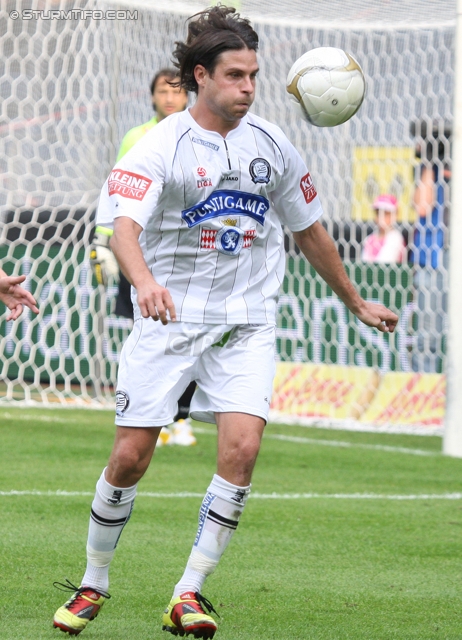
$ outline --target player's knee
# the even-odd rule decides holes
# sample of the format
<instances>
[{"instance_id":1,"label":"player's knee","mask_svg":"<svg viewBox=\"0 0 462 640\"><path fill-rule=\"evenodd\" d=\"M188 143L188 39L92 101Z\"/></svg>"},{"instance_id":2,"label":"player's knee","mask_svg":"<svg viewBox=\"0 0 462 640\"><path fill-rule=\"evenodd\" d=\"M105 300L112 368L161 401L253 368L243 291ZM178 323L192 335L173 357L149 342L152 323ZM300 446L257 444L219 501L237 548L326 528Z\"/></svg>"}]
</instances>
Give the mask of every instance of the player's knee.
<instances>
[{"instance_id":1,"label":"player's knee","mask_svg":"<svg viewBox=\"0 0 462 640\"><path fill-rule=\"evenodd\" d=\"M135 447L129 445L125 445L117 449L112 455L108 466L112 477L116 479L119 483L124 484L128 481L134 485L144 474L149 463L144 453ZM113 483L118 486L117 482Z\"/></svg>"},{"instance_id":2,"label":"player's knee","mask_svg":"<svg viewBox=\"0 0 462 640\"><path fill-rule=\"evenodd\" d=\"M224 455L228 460L230 462L234 462L243 466L244 467L253 466L260 448L260 442L259 438L247 438L236 442L228 448Z\"/></svg>"}]
</instances>

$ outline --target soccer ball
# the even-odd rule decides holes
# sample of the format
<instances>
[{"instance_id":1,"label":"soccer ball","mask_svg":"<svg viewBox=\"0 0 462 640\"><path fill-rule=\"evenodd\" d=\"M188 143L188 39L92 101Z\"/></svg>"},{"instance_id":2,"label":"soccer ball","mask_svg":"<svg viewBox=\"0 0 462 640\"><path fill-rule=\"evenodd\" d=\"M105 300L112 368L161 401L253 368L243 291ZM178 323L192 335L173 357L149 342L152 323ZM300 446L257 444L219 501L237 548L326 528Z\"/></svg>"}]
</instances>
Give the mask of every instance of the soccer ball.
<instances>
[{"instance_id":1,"label":"soccer ball","mask_svg":"<svg viewBox=\"0 0 462 640\"><path fill-rule=\"evenodd\" d=\"M357 61L349 54L340 49L331 47L320 47L307 52L294 63L288 74L286 88L291 101L299 115L312 124L319 127L331 127L339 125L347 121L357 112L363 101L365 94L366 84L363 72Z\"/></svg>"}]
</instances>

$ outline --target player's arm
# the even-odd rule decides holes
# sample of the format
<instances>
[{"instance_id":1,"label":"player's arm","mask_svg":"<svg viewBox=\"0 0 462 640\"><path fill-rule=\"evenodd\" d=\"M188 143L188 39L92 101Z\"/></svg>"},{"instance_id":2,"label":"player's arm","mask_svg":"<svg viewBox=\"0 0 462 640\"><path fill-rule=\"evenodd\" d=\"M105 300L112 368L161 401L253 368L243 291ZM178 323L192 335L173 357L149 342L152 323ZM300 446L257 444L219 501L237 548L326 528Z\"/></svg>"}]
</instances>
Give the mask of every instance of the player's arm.
<instances>
[{"instance_id":1,"label":"player's arm","mask_svg":"<svg viewBox=\"0 0 462 640\"><path fill-rule=\"evenodd\" d=\"M413 200L413 204L419 218L426 217L430 214L435 204L435 187L433 169L429 167L422 167L421 169L420 178L414 191Z\"/></svg>"},{"instance_id":2,"label":"player's arm","mask_svg":"<svg viewBox=\"0 0 462 640\"><path fill-rule=\"evenodd\" d=\"M348 277L334 243L320 222L316 222L302 231L293 232L295 241L307 259L314 268L344 303L350 311L356 315L366 325L374 327L383 332L393 332L398 321L398 316L383 305L365 301L358 293Z\"/></svg>"},{"instance_id":3,"label":"player's arm","mask_svg":"<svg viewBox=\"0 0 462 640\"><path fill-rule=\"evenodd\" d=\"M137 300L141 313L144 318L152 317L156 321L160 319L163 325L168 324L168 315L171 321L176 321L176 311L169 291L156 282L144 259L138 238L143 229L139 224L129 217L122 216L114 219L114 231L110 243L111 248L115 255L122 271L127 279L137 291Z\"/></svg>"},{"instance_id":4,"label":"player's arm","mask_svg":"<svg viewBox=\"0 0 462 640\"><path fill-rule=\"evenodd\" d=\"M9 276L0 268L0 299L8 308L11 312L7 318L7 321L16 319L22 314L24 305L30 308L34 313L38 313L39 311L36 305L36 301L30 293L19 285L26 279L26 275L18 276Z\"/></svg>"}]
</instances>

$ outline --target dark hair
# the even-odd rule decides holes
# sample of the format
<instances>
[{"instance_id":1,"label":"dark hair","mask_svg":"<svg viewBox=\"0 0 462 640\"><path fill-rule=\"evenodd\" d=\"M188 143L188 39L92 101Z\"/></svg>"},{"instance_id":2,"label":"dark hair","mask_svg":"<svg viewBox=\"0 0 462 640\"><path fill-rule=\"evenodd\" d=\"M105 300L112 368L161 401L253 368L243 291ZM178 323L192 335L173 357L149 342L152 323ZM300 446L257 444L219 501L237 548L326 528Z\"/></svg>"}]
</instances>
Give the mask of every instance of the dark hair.
<instances>
[{"instance_id":1,"label":"dark hair","mask_svg":"<svg viewBox=\"0 0 462 640\"><path fill-rule=\"evenodd\" d=\"M217 5L194 15L188 19L188 29L186 42L175 41L176 48L172 55L178 60L174 64L179 70L180 86L189 91L198 92L198 87L194 74L195 66L201 65L212 75L217 64L219 55L228 50L241 50L245 48L257 51L258 47L258 35L253 29L248 19L241 18L234 8L221 5Z\"/></svg>"},{"instance_id":2,"label":"dark hair","mask_svg":"<svg viewBox=\"0 0 462 640\"><path fill-rule=\"evenodd\" d=\"M179 71L173 67L163 68L163 69L159 70L153 78L150 84L150 89L151 95L155 92L156 85L160 78L166 77L168 81L172 81L179 77Z\"/></svg>"}]
</instances>

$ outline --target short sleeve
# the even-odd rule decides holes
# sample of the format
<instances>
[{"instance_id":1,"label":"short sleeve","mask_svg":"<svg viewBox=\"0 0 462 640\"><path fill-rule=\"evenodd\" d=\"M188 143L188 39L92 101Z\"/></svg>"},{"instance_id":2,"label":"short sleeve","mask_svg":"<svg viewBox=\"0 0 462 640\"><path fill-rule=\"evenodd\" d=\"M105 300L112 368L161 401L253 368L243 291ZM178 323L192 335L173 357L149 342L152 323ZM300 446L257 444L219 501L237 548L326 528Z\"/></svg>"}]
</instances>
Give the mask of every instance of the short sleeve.
<instances>
[{"instance_id":1,"label":"short sleeve","mask_svg":"<svg viewBox=\"0 0 462 640\"><path fill-rule=\"evenodd\" d=\"M162 140L155 129L150 132L119 161L112 170L102 189L95 223L112 227L115 218L124 216L132 219L144 229L155 209L165 181L166 174L164 158L162 152Z\"/></svg>"},{"instance_id":2,"label":"short sleeve","mask_svg":"<svg viewBox=\"0 0 462 640\"><path fill-rule=\"evenodd\" d=\"M280 183L272 195L273 204L282 222L293 232L300 231L310 226L320 218L323 212L322 207L310 174L300 155L288 141L284 150L284 158L285 164L284 173Z\"/></svg>"}]
</instances>

